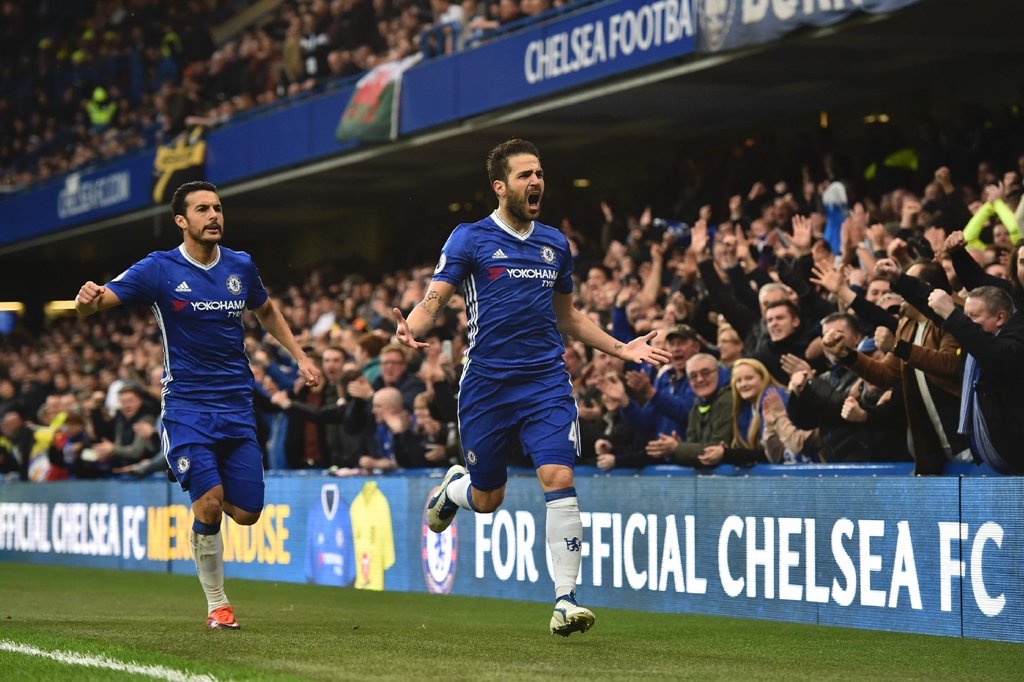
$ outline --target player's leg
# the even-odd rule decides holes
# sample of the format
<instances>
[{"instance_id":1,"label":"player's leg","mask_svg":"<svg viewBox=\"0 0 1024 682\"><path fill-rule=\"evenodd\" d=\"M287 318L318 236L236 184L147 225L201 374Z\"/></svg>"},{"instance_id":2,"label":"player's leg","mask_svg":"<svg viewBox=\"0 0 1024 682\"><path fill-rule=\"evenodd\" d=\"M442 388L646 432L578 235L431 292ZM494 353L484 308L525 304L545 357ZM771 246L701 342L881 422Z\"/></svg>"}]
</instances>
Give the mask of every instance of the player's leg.
<instances>
[{"instance_id":1,"label":"player's leg","mask_svg":"<svg viewBox=\"0 0 1024 682\"><path fill-rule=\"evenodd\" d=\"M551 556L556 600L550 627L551 633L567 636L573 632L585 632L594 624L595 618L591 611L579 606L576 601L575 588L581 565L583 529L574 482L573 466L578 455L578 435L577 410L566 375L564 382L555 382L545 391L537 389L538 400L525 415L521 436L523 447L533 459L546 504L546 542Z\"/></svg>"},{"instance_id":2,"label":"player's leg","mask_svg":"<svg viewBox=\"0 0 1024 682\"><path fill-rule=\"evenodd\" d=\"M164 454L181 487L190 494L194 518L190 536L190 544L199 580L208 602L208 627L238 629L233 616L224 619L223 625L213 614L230 614L230 607L224 591L222 521L224 505L224 493L211 434L215 433L211 415L196 413L164 414L162 435Z\"/></svg>"},{"instance_id":3,"label":"player's leg","mask_svg":"<svg viewBox=\"0 0 1024 682\"><path fill-rule=\"evenodd\" d=\"M580 572L583 530L575 488L572 469L560 464L543 464L536 469L546 501L546 541L551 556L556 599L550 626L551 633L566 636L574 632L585 632L593 626L595 619L593 612L579 605L576 600L575 585Z\"/></svg>"},{"instance_id":4,"label":"player's leg","mask_svg":"<svg viewBox=\"0 0 1024 682\"><path fill-rule=\"evenodd\" d=\"M235 619L224 589L223 535L221 531L224 505L222 485L216 485L193 502L194 521L190 537L192 553L197 570L197 574L207 600L208 608L208 628L238 629L239 625Z\"/></svg>"},{"instance_id":5,"label":"player's leg","mask_svg":"<svg viewBox=\"0 0 1024 682\"><path fill-rule=\"evenodd\" d=\"M508 442L508 436L491 433L489 437L478 442L491 444L486 451L473 449L463 445L468 468L458 465L449 468L437 491L427 504L427 524L433 532L441 532L449 526L459 508L467 509L478 513L490 513L497 509L503 501L507 474L503 444ZM463 434L470 435L471 443L477 441L465 429Z\"/></svg>"},{"instance_id":6,"label":"player's leg","mask_svg":"<svg viewBox=\"0 0 1024 682\"><path fill-rule=\"evenodd\" d=\"M255 524L259 519L264 506L265 493L263 463L263 451L256 438L255 417L251 412L227 413L218 415L218 432L221 436L218 445L219 458L218 466L224 488L223 499L223 508L236 524L246 526Z\"/></svg>"},{"instance_id":7,"label":"player's leg","mask_svg":"<svg viewBox=\"0 0 1024 682\"><path fill-rule=\"evenodd\" d=\"M505 455L513 431L515 399L503 384L471 371L472 362L464 374L460 385L459 404L459 426L466 467L457 465L450 468L438 489L427 504L427 525L433 532L441 532L449 526L459 508L485 513L493 512L503 502L507 471Z\"/></svg>"},{"instance_id":8,"label":"player's leg","mask_svg":"<svg viewBox=\"0 0 1024 682\"><path fill-rule=\"evenodd\" d=\"M543 464L537 468L537 475L543 491L546 505L546 540L551 555L556 599L566 596L575 589L581 563L581 549L583 532L577 497L574 485L573 470L567 466L556 464Z\"/></svg>"},{"instance_id":9,"label":"player's leg","mask_svg":"<svg viewBox=\"0 0 1024 682\"><path fill-rule=\"evenodd\" d=\"M251 412L217 414L215 431L219 437L217 445L219 475L224 484L220 487L221 507L237 525L253 525L259 520L264 504L263 453L256 439L255 422ZM224 602L215 608L211 605L208 627L236 629L240 627L234 617L233 609L224 597ZM223 537L218 533L216 537L216 544L210 548L211 554L203 559L220 570L217 576L221 592L223 592Z\"/></svg>"},{"instance_id":10,"label":"player's leg","mask_svg":"<svg viewBox=\"0 0 1024 682\"><path fill-rule=\"evenodd\" d=\"M224 512L231 517L233 521L239 525L244 526L254 525L259 519L261 515L261 511L251 512L225 501L224 504Z\"/></svg>"},{"instance_id":11,"label":"player's leg","mask_svg":"<svg viewBox=\"0 0 1024 682\"><path fill-rule=\"evenodd\" d=\"M479 513L490 513L498 509L504 499L505 483L503 483L497 488L489 490L482 490L476 486L471 475L467 475L461 483L457 480L449 488L448 497L459 507L469 509Z\"/></svg>"}]
</instances>

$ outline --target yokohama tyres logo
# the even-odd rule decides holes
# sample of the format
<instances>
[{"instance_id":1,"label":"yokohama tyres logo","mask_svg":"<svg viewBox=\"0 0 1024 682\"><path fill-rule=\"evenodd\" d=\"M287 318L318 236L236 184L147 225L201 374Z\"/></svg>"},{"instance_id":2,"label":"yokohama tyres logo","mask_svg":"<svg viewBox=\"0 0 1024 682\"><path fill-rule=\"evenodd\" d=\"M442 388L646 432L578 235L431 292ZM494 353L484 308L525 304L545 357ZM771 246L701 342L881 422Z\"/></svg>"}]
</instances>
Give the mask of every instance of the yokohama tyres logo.
<instances>
[{"instance_id":1,"label":"yokohama tyres logo","mask_svg":"<svg viewBox=\"0 0 1024 682\"><path fill-rule=\"evenodd\" d=\"M230 311L239 311L244 309L245 302L241 300L224 300L220 301L200 301L190 303L194 311L219 311L223 310Z\"/></svg>"},{"instance_id":2,"label":"yokohama tyres logo","mask_svg":"<svg viewBox=\"0 0 1024 682\"><path fill-rule=\"evenodd\" d=\"M488 280L493 281L501 277L507 273L508 277L514 279L539 279L554 282L558 276L558 270L547 268L520 268L488 267Z\"/></svg>"}]
</instances>

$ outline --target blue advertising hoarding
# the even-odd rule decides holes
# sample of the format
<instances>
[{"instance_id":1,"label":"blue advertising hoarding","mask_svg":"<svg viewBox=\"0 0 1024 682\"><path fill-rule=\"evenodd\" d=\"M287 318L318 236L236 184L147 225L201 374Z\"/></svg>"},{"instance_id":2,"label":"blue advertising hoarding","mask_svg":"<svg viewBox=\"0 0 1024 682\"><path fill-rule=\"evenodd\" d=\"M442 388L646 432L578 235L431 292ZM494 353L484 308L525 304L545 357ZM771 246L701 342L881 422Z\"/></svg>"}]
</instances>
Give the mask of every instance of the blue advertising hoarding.
<instances>
[{"instance_id":1,"label":"blue advertising hoarding","mask_svg":"<svg viewBox=\"0 0 1024 682\"><path fill-rule=\"evenodd\" d=\"M582 476L577 479L584 529L579 591L587 606L707 614L1024 642L1024 523L1019 516L1024 500L1022 479L865 477ZM436 535L425 528L424 505L440 479L401 475L369 478L268 477L266 509L256 526L224 525L226 576L367 589L482 596L546 602L552 597L551 571L545 539L546 509L534 477L511 477L503 507L493 514L460 513L449 531ZM175 486L159 481L132 483L112 481L0 485L0 560L19 561L194 574L187 538L192 521L187 499Z\"/></svg>"},{"instance_id":2,"label":"blue advertising hoarding","mask_svg":"<svg viewBox=\"0 0 1024 682\"><path fill-rule=\"evenodd\" d=\"M204 177L213 183L225 185L354 149L358 143L338 143L333 134L352 90L351 85L305 101L300 104L251 116L213 130L206 135ZM154 206L153 187L160 174L154 170L155 149L127 159L72 173L27 192L0 201L0 245L12 244Z\"/></svg>"},{"instance_id":3,"label":"blue advertising hoarding","mask_svg":"<svg viewBox=\"0 0 1024 682\"><path fill-rule=\"evenodd\" d=\"M1024 483L1023 477L982 480L962 479L960 524L946 530L953 549L948 553L959 562L950 569L951 581L961 583L962 596L963 635L969 637L1016 642L1024 641L1024 610L1020 606L1024 599Z\"/></svg>"},{"instance_id":4,"label":"blue advertising hoarding","mask_svg":"<svg viewBox=\"0 0 1024 682\"><path fill-rule=\"evenodd\" d=\"M420 541L406 541L419 533L419 526L409 529L407 481L404 477L336 479L273 477L266 479L267 504L257 525L242 527L226 518L223 528L227 577L407 591L421 589L422 577L403 568L418 560ZM193 519L188 499L176 485L161 481L132 482L98 481L94 482L62 482L43 485L11 483L0 486L0 559L132 570L160 571L191 575L196 571L190 554L189 535Z\"/></svg>"},{"instance_id":5,"label":"blue advertising hoarding","mask_svg":"<svg viewBox=\"0 0 1024 682\"><path fill-rule=\"evenodd\" d=\"M698 51L703 52L716 52L767 43L805 26L822 27L835 24L858 12L881 13L898 10L923 0L693 0L699 27Z\"/></svg>"},{"instance_id":6,"label":"blue advertising hoarding","mask_svg":"<svg viewBox=\"0 0 1024 682\"><path fill-rule=\"evenodd\" d=\"M495 39L472 51L425 63L404 75L399 130L406 134L451 121L549 95L611 76L637 70L693 52L696 33L691 0L624 0L591 7L551 22Z\"/></svg>"},{"instance_id":7,"label":"blue advertising hoarding","mask_svg":"<svg viewBox=\"0 0 1024 682\"><path fill-rule=\"evenodd\" d=\"M960 635L961 581L952 575L961 550L947 535L958 522L959 479L845 478L743 478L697 477L659 481L617 478L577 480L585 531L579 592L589 605L661 611L702 613L946 635ZM547 601L551 591L543 539L545 514L542 498L528 480L509 487L503 508L493 515L458 516L458 570L452 593ZM1011 554L1020 537L1002 547Z\"/></svg>"},{"instance_id":8,"label":"blue advertising hoarding","mask_svg":"<svg viewBox=\"0 0 1024 682\"><path fill-rule=\"evenodd\" d=\"M47 183L34 191L17 194L0 202L0 246L36 238L77 225L90 223L152 205L153 159L155 154L151 152L110 163L99 168L77 171Z\"/></svg>"},{"instance_id":9,"label":"blue advertising hoarding","mask_svg":"<svg viewBox=\"0 0 1024 682\"><path fill-rule=\"evenodd\" d=\"M147 481L128 486L120 486L107 482L76 482L52 482L46 485L14 484L0 485L0 559L31 562L132 570L167 571L167 564L152 561L153 534L158 532L152 511L169 507L172 488L165 482Z\"/></svg>"},{"instance_id":10,"label":"blue advertising hoarding","mask_svg":"<svg viewBox=\"0 0 1024 682\"><path fill-rule=\"evenodd\" d=\"M322 157L352 150L359 145L353 142L341 143L335 139L334 133L354 86L347 86L309 99L296 105L248 117L213 130L208 135L206 178L215 184L226 185L277 170L310 162Z\"/></svg>"},{"instance_id":11,"label":"blue advertising hoarding","mask_svg":"<svg viewBox=\"0 0 1024 682\"><path fill-rule=\"evenodd\" d=\"M530 28L496 38L471 51L423 63L404 75L399 132L409 134L456 120L549 96L616 75L636 72L650 66L697 53L712 53L771 42L805 26L821 27L835 24L859 12L879 13L899 10L920 0L666 0L625 0L600 4Z\"/></svg>"}]
</instances>

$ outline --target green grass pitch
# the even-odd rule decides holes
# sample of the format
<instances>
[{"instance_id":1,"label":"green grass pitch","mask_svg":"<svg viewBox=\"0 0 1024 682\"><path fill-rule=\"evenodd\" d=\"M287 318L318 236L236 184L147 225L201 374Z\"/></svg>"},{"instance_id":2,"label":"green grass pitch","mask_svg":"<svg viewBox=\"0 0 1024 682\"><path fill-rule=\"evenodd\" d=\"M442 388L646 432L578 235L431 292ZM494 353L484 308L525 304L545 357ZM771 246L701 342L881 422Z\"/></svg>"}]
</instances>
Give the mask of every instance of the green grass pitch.
<instances>
[{"instance_id":1,"label":"green grass pitch","mask_svg":"<svg viewBox=\"0 0 1024 682\"><path fill-rule=\"evenodd\" d=\"M595 629L565 639L548 635L549 604L419 594L383 593L281 583L228 580L227 591L243 629L235 632L205 630L205 600L195 577L0 562L0 680L146 680L145 675L108 668L91 668L11 650L19 645L146 666L158 666L171 679L264 680L627 680L631 679L766 680L1019 680L1024 666L1024 645L739 619L598 609Z\"/></svg>"}]
</instances>

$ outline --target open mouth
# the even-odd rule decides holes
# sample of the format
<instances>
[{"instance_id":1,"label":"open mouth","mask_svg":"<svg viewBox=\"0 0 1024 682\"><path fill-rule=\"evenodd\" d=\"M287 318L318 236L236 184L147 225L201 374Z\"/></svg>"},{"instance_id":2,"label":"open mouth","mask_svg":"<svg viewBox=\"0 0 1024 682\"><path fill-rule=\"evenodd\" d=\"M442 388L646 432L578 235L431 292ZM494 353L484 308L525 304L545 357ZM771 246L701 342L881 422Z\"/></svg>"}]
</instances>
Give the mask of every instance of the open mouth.
<instances>
[{"instance_id":1,"label":"open mouth","mask_svg":"<svg viewBox=\"0 0 1024 682\"><path fill-rule=\"evenodd\" d=\"M527 205L532 209L538 209L541 199L541 195L538 191L527 195Z\"/></svg>"}]
</instances>

